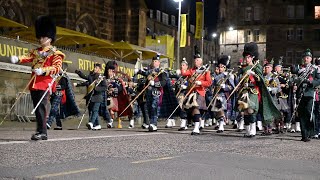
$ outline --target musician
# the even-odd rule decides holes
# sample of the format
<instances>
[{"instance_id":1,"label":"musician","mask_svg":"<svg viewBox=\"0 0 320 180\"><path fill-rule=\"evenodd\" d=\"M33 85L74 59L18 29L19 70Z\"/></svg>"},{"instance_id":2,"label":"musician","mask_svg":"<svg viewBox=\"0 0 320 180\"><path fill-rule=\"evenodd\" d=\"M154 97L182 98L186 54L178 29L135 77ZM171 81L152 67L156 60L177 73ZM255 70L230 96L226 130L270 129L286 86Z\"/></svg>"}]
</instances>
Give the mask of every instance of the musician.
<instances>
[{"instance_id":1,"label":"musician","mask_svg":"<svg viewBox=\"0 0 320 180\"><path fill-rule=\"evenodd\" d=\"M273 68L273 62L267 62L264 66L264 78L267 89L269 92L275 105L277 106L278 110L280 110L280 105L278 99L278 95L281 91L281 88L279 80L277 76L272 72ZM276 119L275 118L274 123L276 127L276 134L283 133L283 122L281 117L280 119ZM265 127L265 134L268 135L272 132L272 122L266 122Z\"/></svg>"},{"instance_id":2,"label":"musician","mask_svg":"<svg viewBox=\"0 0 320 180\"><path fill-rule=\"evenodd\" d=\"M188 63L184 58L182 62L181 63L181 69L182 70L178 69L177 72L177 79L178 79L175 84L176 86L176 91L175 93L178 99L180 105L181 104L183 103L181 102L185 96L187 92L188 82L186 77L182 76L181 75L181 71L186 71L188 68ZM188 117L188 113L182 108L180 108L180 129L179 127L178 131L183 131L188 129L187 124L191 117L190 118L190 113Z\"/></svg>"},{"instance_id":3,"label":"musician","mask_svg":"<svg viewBox=\"0 0 320 180\"><path fill-rule=\"evenodd\" d=\"M124 73L117 71L118 67L118 64L114 61L108 61L106 64L105 71L104 75L106 76L108 83L108 96L113 98L111 99L113 102L113 107L111 107L110 112L112 118L111 123L108 124L108 127L110 124L112 128L113 126L112 122L115 117L115 112L117 112L118 117L128 116L129 122L131 122L133 126L135 122L132 122L133 118L133 111L132 106L128 107L124 112L124 110L130 102L130 96L127 91L124 80L119 76ZM132 79L128 78L128 81ZM125 76L129 76L127 75L125 74Z\"/></svg>"},{"instance_id":4,"label":"musician","mask_svg":"<svg viewBox=\"0 0 320 180\"><path fill-rule=\"evenodd\" d=\"M78 116L80 113L80 111L77 105L76 105L74 92L72 86L71 81L66 73L60 73L60 77L56 80L57 85L55 90L52 94L50 98L51 106L50 113L47 122L47 129L50 129L52 124L55 119L56 123L56 126L58 126L53 129L55 130L62 130L62 124L61 119L64 119L69 116L73 115ZM63 66L66 66L66 63L63 63ZM65 67L62 69L66 69Z\"/></svg>"},{"instance_id":5,"label":"musician","mask_svg":"<svg viewBox=\"0 0 320 180\"><path fill-rule=\"evenodd\" d=\"M104 78L101 73L102 69L102 65L98 62L94 64L94 68L92 72L88 75L84 75L81 71L77 70L76 71L77 74L82 78L88 80L84 82L79 84L75 84L77 87L82 86L87 86L87 93L84 98L86 99L86 104L88 108L89 114L89 121L86 125L89 130L101 130L101 126L99 122L99 109L101 104L104 100L103 97L103 93L106 89L107 88L105 79Z\"/></svg>"},{"instance_id":6,"label":"musician","mask_svg":"<svg viewBox=\"0 0 320 180\"><path fill-rule=\"evenodd\" d=\"M146 77L146 81L145 85L149 85L147 89L145 94L147 110L150 122L149 126L148 127L149 132L153 132L158 130L157 126L158 116L161 104L164 91L164 86L166 86L167 82L167 75L164 71L160 69L160 56L158 55L152 59L152 64L149 69L135 69L135 74L140 74Z\"/></svg>"},{"instance_id":7,"label":"musician","mask_svg":"<svg viewBox=\"0 0 320 180\"><path fill-rule=\"evenodd\" d=\"M219 126L218 127L217 133L222 133L224 130L224 121L226 120L228 107L226 98L228 95L233 89L235 87L234 82L234 76L233 74L226 71L228 66L230 62L230 56L222 55L219 59L218 61L219 73L215 78L213 82L214 88L215 89L214 94L215 98L211 109L214 113L215 117L215 119L217 119Z\"/></svg>"},{"instance_id":8,"label":"musician","mask_svg":"<svg viewBox=\"0 0 320 180\"><path fill-rule=\"evenodd\" d=\"M297 89L296 94L298 99L301 98L300 103L298 100L298 118L300 119L301 129L301 133L302 137L301 141L307 142L310 141L310 138L315 135L314 132L314 107L313 109L315 98L315 87L320 86L320 69L316 66L311 64L312 60L312 54L310 49L307 49L302 56L304 63L303 67L298 70L299 78L295 81L296 85L293 89Z\"/></svg>"},{"instance_id":9,"label":"musician","mask_svg":"<svg viewBox=\"0 0 320 180\"><path fill-rule=\"evenodd\" d=\"M315 113L315 132L313 138L318 139L320 134L320 97L319 99L320 95L320 86L318 86L314 89L316 90L315 103L314 109ZM316 64L317 68L320 68L320 60L318 57L315 61L315 66Z\"/></svg>"},{"instance_id":10,"label":"musician","mask_svg":"<svg viewBox=\"0 0 320 180\"><path fill-rule=\"evenodd\" d=\"M281 115L273 103L270 95L264 83L264 77L263 79L262 69L261 65L257 62L259 54L257 44L252 42L245 45L243 55L246 66L243 66L242 71L242 78L239 83L237 87L240 86L238 102L238 108L241 114L243 114L245 128L246 132L244 137L255 137L256 133L256 118L260 107L260 111L263 116L264 122L271 122L275 118L281 117Z\"/></svg>"},{"instance_id":11,"label":"musician","mask_svg":"<svg viewBox=\"0 0 320 180\"><path fill-rule=\"evenodd\" d=\"M186 76L190 79L188 79L188 84L191 89L186 90L188 91L186 98L185 97L186 101L184 103L184 107L191 115L193 119L194 123L194 128L191 134L192 135L199 135L200 133L200 121L203 114L205 110L207 110L206 104L205 101L205 89L212 85L212 81L210 71L209 72L207 66L203 66L203 61L199 53L194 56L194 62L195 66L191 69L185 70L181 69L181 74L182 76Z\"/></svg>"},{"instance_id":12,"label":"musician","mask_svg":"<svg viewBox=\"0 0 320 180\"><path fill-rule=\"evenodd\" d=\"M50 75L57 75L61 70L62 62L65 57L65 55L55 47L51 45L55 40L56 31L56 27L53 19L49 16L44 15L36 18L35 24L36 36L40 43L41 47L31 50L27 55L18 57L13 55L11 58L11 63L28 63L32 62L32 71L29 89L30 91L32 100L35 107L43 96L44 97L37 109L35 111L37 123L37 128L36 133L32 135L31 140L48 140L47 134L46 119L47 105L48 101L49 93L45 94L47 87L51 91L55 86L55 82L52 87L48 87L50 83L51 83L53 79Z\"/></svg>"}]
</instances>

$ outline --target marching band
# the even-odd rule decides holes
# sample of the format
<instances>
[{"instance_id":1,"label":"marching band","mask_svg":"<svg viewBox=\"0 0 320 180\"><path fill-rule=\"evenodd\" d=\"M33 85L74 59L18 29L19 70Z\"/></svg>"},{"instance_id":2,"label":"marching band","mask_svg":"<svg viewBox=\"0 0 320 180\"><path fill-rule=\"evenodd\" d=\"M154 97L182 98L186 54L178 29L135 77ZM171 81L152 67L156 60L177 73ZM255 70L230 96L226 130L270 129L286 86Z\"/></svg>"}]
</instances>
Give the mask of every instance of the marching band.
<instances>
[{"instance_id":1,"label":"marching band","mask_svg":"<svg viewBox=\"0 0 320 180\"><path fill-rule=\"evenodd\" d=\"M158 118L165 118L167 122L165 128L173 128L176 124L176 119L180 120L179 131L184 131L193 126L192 135L201 135L201 130L215 124L216 133L224 133L226 124L232 123L237 132L244 132L244 138L254 138L259 130L265 136L289 132L301 132L303 142L308 142L312 138L319 138L320 128L320 102L319 98L320 76L319 59L312 65L312 55L309 49L302 56L304 64L300 66L293 66L289 68L282 67L282 57L276 65L273 61L266 62L261 67L257 43L250 42L244 45L243 60L237 69L230 69L232 57L225 55L220 56L213 72L210 71L212 64L203 64L203 60L198 52L194 56L194 67L190 66L184 57L181 67L175 71L162 69L159 56L153 57L150 67L136 68L134 77L125 76L117 70L118 64L114 61L106 62L105 71L102 73L102 64L94 63L94 69L87 75L78 70L75 72L86 82L73 84L74 87L87 86L87 93L84 98L86 102L86 109L80 121L79 127L88 109L90 119L86 125L90 130L101 130L99 115L107 122L108 129L114 127L113 122L117 117L119 122L121 117L128 117L129 123L129 128L135 128L135 124L140 118L142 122L142 128L152 132L158 131ZM22 57L11 56L11 63L21 63L32 62L32 74L29 86L36 114L37 124L36 132L30 139L35 140L47 140L47 129L51 129L52 123L56 120L58 130L62 129L61 119L71 115L80 116L80 111L75 102L72 83L61 66L65 55L50 44L55 40L55 26L50 16L40 16L36 22L36 35L40 42L41 47L35 50L30 51L29 55ZM49 118L46 117L46 105L49 99L48 88L51 93L51 108ZM60 77L55 79L52 75ZM51 84L51 80L56 82Z\"/></svg>"}]
</instances>

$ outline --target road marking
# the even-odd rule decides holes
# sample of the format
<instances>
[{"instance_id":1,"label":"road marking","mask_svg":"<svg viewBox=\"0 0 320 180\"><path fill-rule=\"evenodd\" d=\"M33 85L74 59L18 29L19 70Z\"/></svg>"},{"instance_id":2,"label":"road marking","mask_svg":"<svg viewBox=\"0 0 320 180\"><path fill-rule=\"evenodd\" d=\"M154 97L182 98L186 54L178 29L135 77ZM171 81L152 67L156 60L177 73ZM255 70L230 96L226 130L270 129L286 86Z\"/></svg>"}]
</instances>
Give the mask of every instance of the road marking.
<instances>
[{"instance_id":1,"label":"road marking","mask_svg":"<svg viewBox=\"0 0 320 180\"><path fill-rule=\"evenodd\" d=\"M173 157L165 157L154 159L143 160L131 162L133 164L138 164L143 163L156 161L167 160L173 159L178 157L180 156L175 156Z\"/></svg>"},{"instance_id":2,"label":"road marking","mask_svg":"<svg viewBox=\"0 0 320 180\"><path fill-rule=\"evenodd\" d=\"M47 142L64 141L78 140L89 139L93 139L108 138L125 137L143 136L160 135L164 135L169 133L144 133L142 134L134 134L120 135L116 135L100 136L82 137L78 137L64 138L60 138L45 140L41 140L37 142ZM7 142L0 142L0 145L11 144L21 144L33 142L35 141L9 141Z\"/></svg>"},{"instance_id":3,"label":"road marking","mask_svg":"<svg viewBox=\"0 0 320 180\"><path fill-rule=\"evenodd\" d=\"M92 171L96 171L99 169L97 168L90 168L88 169L78 170L72 171L62 172L60 173L48 174L37 176L35 176L36 179L40 179L53 177L67 175L80 173Z\"/></svg>"}]
</instances>

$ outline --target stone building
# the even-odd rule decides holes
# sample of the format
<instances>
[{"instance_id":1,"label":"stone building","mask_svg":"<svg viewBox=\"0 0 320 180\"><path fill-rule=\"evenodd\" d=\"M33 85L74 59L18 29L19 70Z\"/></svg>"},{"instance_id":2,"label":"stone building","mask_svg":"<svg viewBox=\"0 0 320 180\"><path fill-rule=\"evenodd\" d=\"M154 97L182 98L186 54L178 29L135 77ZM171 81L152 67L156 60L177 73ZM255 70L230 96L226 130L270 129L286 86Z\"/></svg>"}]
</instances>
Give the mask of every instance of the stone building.
<instances>
[{"instance_id":1,"label":"stone building","mask_svg":"<svg viewBox=\"0 0 320 180\"><path fill-rule=\"evenodd\" d=\"M26 0L5 0L0 2L0 15L26 25L28 26L32 26L37 16L43 14L49 14L55 17L57 25L63 27L85 33L96 37L113 41L122 41L120 40L128 41L133 44L143 46L145 45L146 23L146 17L147 9L144 0L130 1L132 0L97 0L93 1L81 0L32 0L34 1Z\"/></svg>"},{"instance_id":2,"label":"stone building","mask_svg":"<svg viewBox=\"0 0 320 180\"><path fill-rule=\"evenodd\" d=\"M266 59L271 60L273 57L275 62L283 55L285 64L301 63L301 53L309 47L315 56L320 56L320 47L319 43L320 35L319 13L320 1L300 0L249 0L245 1L235 0L234 1L220 0L218 27L217 31L219 34L219 43L220 53L231 55L234 65L242 57L243 47L245 43L254 41L258 44L260 53L260 59Z\"/></svg>"}]
</instances>

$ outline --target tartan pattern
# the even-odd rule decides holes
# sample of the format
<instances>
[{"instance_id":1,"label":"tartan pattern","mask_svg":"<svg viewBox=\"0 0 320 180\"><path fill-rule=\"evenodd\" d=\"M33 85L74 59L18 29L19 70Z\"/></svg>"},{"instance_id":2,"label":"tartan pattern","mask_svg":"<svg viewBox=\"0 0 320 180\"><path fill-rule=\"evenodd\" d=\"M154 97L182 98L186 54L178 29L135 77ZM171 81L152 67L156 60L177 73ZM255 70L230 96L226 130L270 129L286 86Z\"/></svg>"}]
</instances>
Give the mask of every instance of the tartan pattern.
<instances>
[{"instance_id":1,"label":"tartan pattern","mask_svg":"<svg viewBox=\"0 0 320 180\"><path fill-rule=\"evenodd\" d=\"M159 116L161 118L168 118L170 115L178 105L178 101L176 97L170 82L170 79L168 79L166 85L165 87L164 85L163 92L162 103L160 107ZM178 117L180 114L180 108L178 108L178 110L174 113L173 117Z\"/></svg>"}]
</instances>

